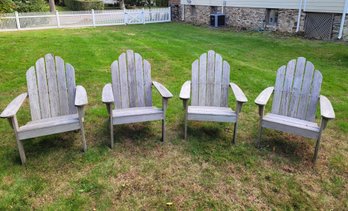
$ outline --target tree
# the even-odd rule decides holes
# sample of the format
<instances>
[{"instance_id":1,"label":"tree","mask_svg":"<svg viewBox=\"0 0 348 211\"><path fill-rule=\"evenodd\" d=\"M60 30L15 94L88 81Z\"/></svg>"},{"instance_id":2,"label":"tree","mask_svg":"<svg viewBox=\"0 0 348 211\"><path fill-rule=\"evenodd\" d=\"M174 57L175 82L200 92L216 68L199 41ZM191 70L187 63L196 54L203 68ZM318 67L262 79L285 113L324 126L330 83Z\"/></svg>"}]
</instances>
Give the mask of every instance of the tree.
<instances>
[{"instance_id":1,"label":"tree","mask_svg":"<svg viewBox=\"0 0 348 211\"><path fill-rule=\"evenodd\" d=\"M54 12L55 10L55 1L53 0L49 0L49 2L50 12Z\"/></svg>"}]
</instances>

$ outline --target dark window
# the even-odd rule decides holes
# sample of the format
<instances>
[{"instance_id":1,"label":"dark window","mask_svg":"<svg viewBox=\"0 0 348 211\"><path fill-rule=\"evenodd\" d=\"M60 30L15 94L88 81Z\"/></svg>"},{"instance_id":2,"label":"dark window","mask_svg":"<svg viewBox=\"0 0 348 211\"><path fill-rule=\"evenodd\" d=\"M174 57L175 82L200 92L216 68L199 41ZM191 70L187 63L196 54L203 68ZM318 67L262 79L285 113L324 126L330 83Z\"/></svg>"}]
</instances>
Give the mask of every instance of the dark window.
<instances>
[{"instance_id":1,"label":"dark window","mask_svg":"<svg viewBox=\"0 0 348 211\"><path fill-rule=\"evenodd\" d=\"M267 9L266 22L267 25L277 25L278 21L278 10L274 9Z\"/></svg>"}]
</instances>

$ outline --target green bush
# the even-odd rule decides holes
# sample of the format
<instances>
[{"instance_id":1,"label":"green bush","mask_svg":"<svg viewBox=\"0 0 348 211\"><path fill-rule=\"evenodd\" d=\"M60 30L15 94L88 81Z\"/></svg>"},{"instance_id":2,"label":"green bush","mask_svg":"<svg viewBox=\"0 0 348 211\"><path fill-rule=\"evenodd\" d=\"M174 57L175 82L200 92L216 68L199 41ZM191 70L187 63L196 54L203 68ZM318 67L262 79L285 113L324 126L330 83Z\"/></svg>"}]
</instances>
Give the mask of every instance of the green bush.
<instances>
[{"instance_id":1,"label":"green bush","mask_svg":"<svg viewBox=\"0 0 348 211\"><path fill-rule=\"evenodd\" d=\"M84 0L65 0L64 2L66 6L72 10L78 11L79 10L89 10L93 9L98 10L102 10L104 9L104 5L103 1L97 0L86 1Z\"/></svg>"},{"instance_id":2,"label":"green bush","mask_svg":"<svg viewBox=\"0 0 348 211\"><path fill-rule=\"evenodd\" d=\"M45 0L32 0L28 1L24 0L0 0L0 13L7 13L16 11L21 12L37 12L46 11L48 10L48 6Z\"/></svg>"}]
</instances>

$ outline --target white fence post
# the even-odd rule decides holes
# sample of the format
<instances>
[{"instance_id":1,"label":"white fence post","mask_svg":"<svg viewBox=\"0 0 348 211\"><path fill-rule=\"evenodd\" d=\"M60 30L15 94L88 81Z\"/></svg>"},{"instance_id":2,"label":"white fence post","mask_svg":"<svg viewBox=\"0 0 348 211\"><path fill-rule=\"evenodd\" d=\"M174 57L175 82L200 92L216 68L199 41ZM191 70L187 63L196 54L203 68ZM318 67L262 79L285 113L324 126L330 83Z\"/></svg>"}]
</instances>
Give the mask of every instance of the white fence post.
<instances>
[{"instance_id":1,"label":"white fence post","mask_svg":"<svg viewBox=\"0 0 348 211\"><path fill-rule=\"evenodd\" d=\"M142 19L144 25L145 23L145 10L146 9L142 8L142 17L143 21Z\"/></svg>"},{"instance_id":2,"label":"white fence post","mask_svg":"<svg viewBox=\"0 0 348 211\"><path fill-rule=\"evenodd\" d=\"M17 29L18 29L22 28L20 26L19 16L17 11L15 11L15 15L17 27Z\"/></svg>"},{"instance_id":3,"label":"white fence post","mask_svg":"<svg viewBox=\"0 0 348 211\"><path fill-rule=\"evenodd\" d=\"M125 8L124 9L124 24L127 25L128 23L128 15Z\"/></svg>"},{"instance_id":4,"label":"white fence post","mask_svg":"<svg viewBox=\"0 0 348 211\"><path fill-rule=\"evenodd\" d=\"M92 21L94 28L96 25L95 18L95 14L94 9L91 10L92 16Z\"/></svg>"},{"instance_id":5,"label":"white fence post","mask_svg":"<svg viewBox=\"0 0 348 211\"><path fill-rule=\"evenodd\" d=\"M168 7L169 17L169 21L171 21L171 7Z\"/></svg>"},{"instance_id":6,"label":"white fence post","mask_svg":"<svg viewBox=\"0 0 348 211\"><path fill-rule=\"evenodd\" d=\"M61 27L60 23L59 14L58 10L56 10L56 14L57 26L59 29Z\"/></svg>"}]
</instances>

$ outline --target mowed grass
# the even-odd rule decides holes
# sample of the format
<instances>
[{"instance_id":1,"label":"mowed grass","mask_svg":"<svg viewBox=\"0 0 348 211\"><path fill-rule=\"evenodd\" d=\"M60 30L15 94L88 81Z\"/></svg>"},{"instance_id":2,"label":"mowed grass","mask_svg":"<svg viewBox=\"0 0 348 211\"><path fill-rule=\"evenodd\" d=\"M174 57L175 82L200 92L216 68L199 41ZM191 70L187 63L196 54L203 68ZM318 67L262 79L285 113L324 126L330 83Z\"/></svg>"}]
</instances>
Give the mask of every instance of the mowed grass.
<instances>
[{"instance_id":1,"label":"mowed grass","mask_svg":"<svg viewBox=\"0 0 348 211\"><path fill-rule=\"evenodd\" d=\"M77 82L87 89L89 101L86 111L86 132L89 150L85 153L81 152L81 141L79 133L69 133L30 140L25 143L28 163L21 167L14 134L6 120L0 120L0 209L33 209L88 210L92 209L133 210L207 210L249 209L254 210L298 210L329 209L348 210L348 78L348 47L347 43L313 41L290 37L282 37L267 33L237 32L197 27L185 24L171 23L166 24L31 31L0 33L0 109L4 108L17 95L26 91L25 72L37 59L48 53L59 55L75 67ZM277 68L300 56L308 57L323 74L322 94L328 96L335 109L337 119L329 123L323 135L319 157L316 167L311 162L315 141L269 130L265 130L261 149L256 148L254 144L257 136L258 121L257 106L252 102L264 88L274 85ZM107 128L107 114L105 106L100 102L103 85L111 81L110 65L123 52L131 48L152 63L152 78L164 84L175 96L169 103L167 118L168 141L164 144L160 143L161 134L160 122L155 122L117 126L114 131L116 144L112 151L109 147L109 132ZM178 97L182 83L191 78L191 64L199 55L212 49L219 53L231 64L231 80L242 88L250 101L242 109L236 145L230 145L233 129L232 124L189 122L188 141L183 140L183 114L182 104ZM28 103L19 111L18 118L21 125L30 119ZM155 105L161 106L160 96L154 91ZM230 92L229 104L235 109L235 100Z\"/></svg>"}]
</instances>

